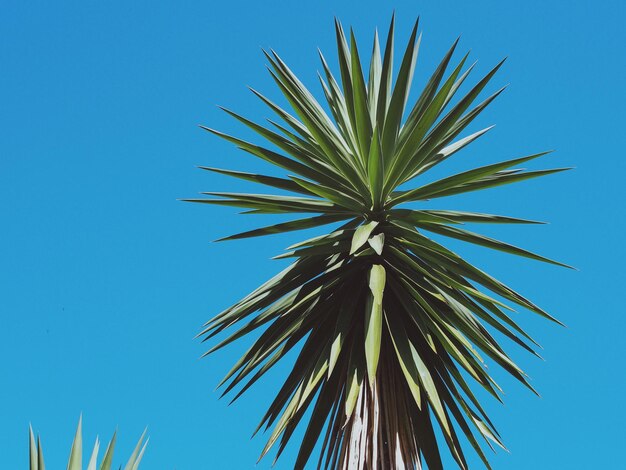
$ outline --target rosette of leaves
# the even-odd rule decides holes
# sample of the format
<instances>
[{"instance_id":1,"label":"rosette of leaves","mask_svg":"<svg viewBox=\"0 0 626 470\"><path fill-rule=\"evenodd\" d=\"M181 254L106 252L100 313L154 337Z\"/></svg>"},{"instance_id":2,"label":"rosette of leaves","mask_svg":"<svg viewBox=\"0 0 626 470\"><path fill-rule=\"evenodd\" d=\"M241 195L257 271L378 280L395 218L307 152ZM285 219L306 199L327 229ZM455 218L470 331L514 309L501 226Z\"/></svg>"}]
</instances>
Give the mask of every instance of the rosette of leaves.
<instances>
[{"instance_id":1,"label":"rosette of leaves","mask_svg":"<svg viewBox=\"0 0 626 470\"><path fill-rule=\"evenodd\" d=\"M340 76L335 76L320 52L323 73L319 76L326 104L321 104L274 51L266 52L270 73L292 110L285 109L257 91L252 91L280 118L262 126L231 111L225 111L270 143L263 146L212 129L204 128L279 169L285 176L265 175L213 168L205 169L280 190L280 194L202 193L212 197L188 201L245 208L251 214L304 214L295 219L223 238L229 240L287 232L334 224L329 233L296 243L278 257L294 260L287 268L208 322L200 335L206 340L228 330L231 334L210 349L209 354L258 329L258 337L220 383L237 398L294 348L299 348L296 361L256 429L272 429L262 457L276 444L278 459L300 422L305 428L294 468L303 469L319 442L318 468L375 469L443 468L436 428L460 468L469 468L461 443L465 440L489 468L483 446L502 446L500 436L472 391L478 386L500 401L500 389L485 367L485 361L497 364L531 390L527 377L493 336L499 333L535 355L536 343L509 315L515 305L551 320L557 321L538 306L432 238L442 236L557 265L563 264L464 228L464 223L533 224L538 222L499 215L429 208L425 201L481 190L560 172L565 168L528 171L517 167L547 154L542 152L503 161L428 182L425 174L489 131L464 132L472 122L503 90L478 99L502 63L459 94L474 65L466 66L467 54L451 66L458 39L441 60L415 102L407 103L420 40L415 24L396 74L393 70L394 22L392 18L384 49L375 35L369 66L365 72L353 32L347 37L339 22L335 22Z\"/></svg>"},{"instance_id":2,"label":"rosette of leaves","mask_svg":"<svg viewBox=\"0 0 626 470\"><path fill-rule=\"evenodd\" d=\"M98 460L100 448L100 442L97 437L87 466L87 470L111 470L112 465L117 433L115 432L107 446L103 457L98 467ZM83 470L83 460L82 417L80 417L74 439L72 443L70 454L67 466L67 470ZM29 466L30 470L45 470L45 465L40 436L38 434L36 439L31 426L29 429ZM145 437L145 431L143 432L123 470L138 470L146 448L148 441ZM121 465L118 469L122 470Z\"/></svg>"}]
</instances>

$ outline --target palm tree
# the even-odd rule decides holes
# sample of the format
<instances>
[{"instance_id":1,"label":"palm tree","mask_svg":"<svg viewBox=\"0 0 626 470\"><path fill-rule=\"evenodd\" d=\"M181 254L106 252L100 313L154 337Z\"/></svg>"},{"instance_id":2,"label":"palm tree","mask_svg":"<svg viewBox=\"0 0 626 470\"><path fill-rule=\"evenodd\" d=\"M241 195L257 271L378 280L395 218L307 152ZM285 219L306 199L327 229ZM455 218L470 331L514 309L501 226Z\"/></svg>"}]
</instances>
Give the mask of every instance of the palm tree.
<instances>
[{"instance_id":1,"label":"palm tree","mask_svg":"<svg viewBox=\"0 0 626 470\"><path fill-rule=\"evenodd\" d=\"M383 52L376 34L366 77L353 32L348 40L340 23L336 22L340 81L335 78L322 54L320 79L330 115L274 51L266 52L271 74L295 114L290 113L260 93L252 90L281 119L269 127L261 126L233 112L224 110L272 144L267 148L211 129L204 128L290 174L286 178L213 168L209 170L285 191L279 195L207 192L208 198L187 201L240 207L253 214L302 214L306 217L230 236L222 240L240 239L334 224L330 233L296 243L277 258L293 259L293 264L207 323L200 335L206 340L228 330L237 329L208 351L207 355L260 328L259 336L222 381L226 394L239 386L234 401L298 344L300 349L292 369L257 428L273 429L261 457L276 443L278 459L307 410L311 410L294 467L303 469L321 437L318 468L347 469L419 469L424 462L432 470L442 469L437 427L460 468L468 467L460 442L462 435L489 468L479 438L502 447L501 438L468 384L469 377L499 401L501 390L485 368L485 360L497 364L531 390L527 377L492 336L500 333L534 355L537 344L508 315L512 303L559 323L544 310L431 238L435 234L558 265L563 264L460 227L463 223L532 224L539 222L498 215L427 208L425 201L494 187L559 172L565 168L531 171L513 168L547 154L538 153L477 168L427 183L424 174L486 133L490 128L459 137L472 121L502 92L502 88L477 104L473 104L500 67L500 62L459 99L454 98L473 66L464 70L467 54L446 74L458 41L449 49L413 105L406 107L420 40L416 23L393 82L394 21L393 17Z\"/></svg>"}]
</instances>

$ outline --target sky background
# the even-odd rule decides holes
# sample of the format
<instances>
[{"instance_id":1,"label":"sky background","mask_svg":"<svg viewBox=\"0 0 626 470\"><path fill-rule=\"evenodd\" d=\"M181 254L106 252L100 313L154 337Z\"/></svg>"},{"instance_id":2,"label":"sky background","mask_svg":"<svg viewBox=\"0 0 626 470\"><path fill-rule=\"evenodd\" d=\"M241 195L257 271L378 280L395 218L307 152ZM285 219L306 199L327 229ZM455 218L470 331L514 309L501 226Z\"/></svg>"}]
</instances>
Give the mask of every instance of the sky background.
<instances>
[{"instance_id":1,"label":"sky background","mask_svg":"<svg viewBox=\"0 0 626 470\"><path fill-rule=\"evenodd\" d=\"M157 2L59 2L3 0L0 16L0 341L0 468L18 469L27 467L27 432L29 421L42 435L48 469L64 468L78 416L83 412L86 443L119 429L118 460L127 456L145 425L151 437L143 469L270 469L272 456L255 465L265 438L249 438L290 365L282 364L232 407L213 388L250 341L246 339L208 359L198 359L207 346L194 339L202 324L284 266L268 259L308 234L299 233L211 245L210 240L274 221L271 217L238 216L234 210L178 202L201 191L251 189L243 183L196 169L197 164L254 171L267 167L196 126L201 123L246 137L251 135L215 107L222 104L260 121L270 113L245 87L249 84L277 99L278 93L266 71L261 47L274 47L319 97L317 46L335 63L333 16L354 27L364 50L369 51L375 27L386 30L393 7L397 14L398 45L404 45L415 17L421 14L423 38L414 84L418 90L456 36L462 34L459 51L471 49L479 77L504 56L510 57L489 90L510 82L510 87L469 130L496 123L496 128L441 169L446 173L553 148L558 151L532 167L575 166L577 170L458 199L439 200L434 208L469 209L551 221L545 226L483 228L483 232L578 266L576 272L452 242L453 248L537 302L569 326L566 330L522 312L519 320L543 344L546 363L511 348L543 397L539 399L497 370L494 374L506 391L505 407L488 400L487 407L512 453L498 452L492 459L495 469L616 469L623 449L626 381L624 370L626 316L623 309L625 136L626 12L623 1L427 2L318 1L314 2ZM275 468L291 469L297 446L290 446ZM482 468L468 450L474 468Z\"/></svg>"}]
</instances>

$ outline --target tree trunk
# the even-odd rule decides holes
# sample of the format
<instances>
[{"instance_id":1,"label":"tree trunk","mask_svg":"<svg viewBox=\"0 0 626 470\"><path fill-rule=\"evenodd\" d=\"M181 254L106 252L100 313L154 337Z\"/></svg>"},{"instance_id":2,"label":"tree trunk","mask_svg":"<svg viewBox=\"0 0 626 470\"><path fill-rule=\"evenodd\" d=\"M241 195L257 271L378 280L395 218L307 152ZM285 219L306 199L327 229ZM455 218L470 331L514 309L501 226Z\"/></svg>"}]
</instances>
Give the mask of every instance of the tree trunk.
<instances>
[{"instance_id":1,"label":"tree trunk","mask_svg":"<svg viewBox=\"0 0 626 470\"><path fill-rule=\"evenodd\" d=\"M362 384L354 411L352 415L345 425L346 430L338 470L421 470L419 452L412 437L402 432L410 418L407 410L401 400L397 400L392 396L393 390L383 391L379 389L380 385L390 385L388 382L377 380L371 389L367 383ZM407 449L407 436L412 445Z\"/></svg>"}]
</instances>

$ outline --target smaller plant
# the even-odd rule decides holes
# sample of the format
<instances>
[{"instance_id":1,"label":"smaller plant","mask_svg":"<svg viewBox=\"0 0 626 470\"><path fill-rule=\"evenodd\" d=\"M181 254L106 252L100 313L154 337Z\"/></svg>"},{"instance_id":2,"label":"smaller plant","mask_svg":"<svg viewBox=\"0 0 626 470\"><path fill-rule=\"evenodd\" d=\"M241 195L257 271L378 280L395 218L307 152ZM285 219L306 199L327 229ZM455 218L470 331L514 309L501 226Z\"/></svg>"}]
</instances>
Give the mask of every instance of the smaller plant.
<instances>
[{"instance_id":1,"label":"smaller plant","mask_svg":"<svg viewBox=\"0 0 626 470\"><path fill-rule=\"evenodd\" d=\"M113 456L117 433L115 432L111 440L107 446L104 456L98 468L97 463L100 444L98 437L96 439L87 468L87 470L111 470ZM40 436L35 437L31 426L29 426L29 440L30 470L45 470L45 466ZM72 445L69 460L67 466L67 470L82 470L82 415L79 420L75 436ZM137 470L141 461L149 439L144 440L145 434L145 430L139 440L133 452L123 470ZM120 465L119 470L123 469Z\"/></svg>"}]
</instances>

